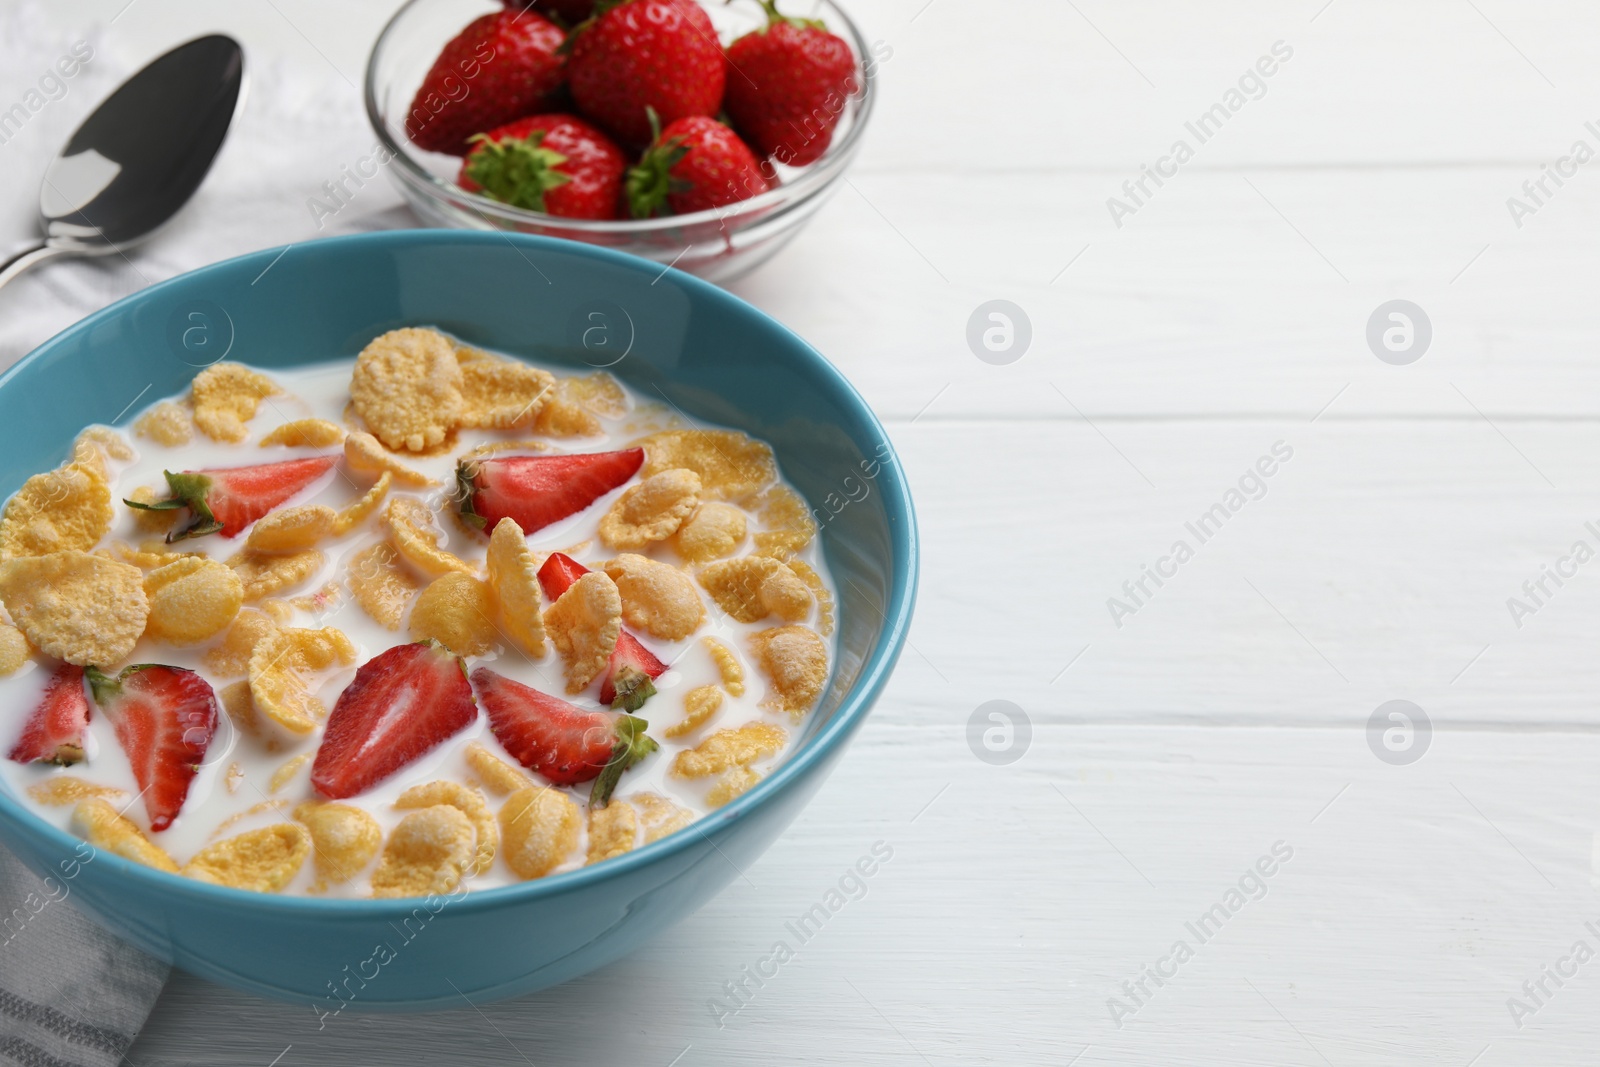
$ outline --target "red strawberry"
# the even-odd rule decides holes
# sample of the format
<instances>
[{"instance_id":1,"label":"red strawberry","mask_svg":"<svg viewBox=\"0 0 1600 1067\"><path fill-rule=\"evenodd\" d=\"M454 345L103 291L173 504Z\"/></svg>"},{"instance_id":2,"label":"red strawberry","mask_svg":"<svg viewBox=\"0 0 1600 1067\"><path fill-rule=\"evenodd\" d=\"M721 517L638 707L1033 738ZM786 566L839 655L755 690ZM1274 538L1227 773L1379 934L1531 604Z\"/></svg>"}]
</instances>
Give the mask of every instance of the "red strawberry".
<instances>
[{"instance_id":1,"label":"red strawberry","mask_svg":"<svg viewBox=\"0 0 1600 1067\"><path fill-rule=\"evenodd\" d=\"M585 710L501 675L484 666L473 670L471 680L483 703L494 736L518 762L560 786L595 780L590 799L592 806L605 807L623 772L660 747L645 733L648 723L631 715Z\"/></svg>"},{"instance_id":2,"label":"red strawberry","mask_svg":"<svg viewBox=\"0 0 1600 1067\"><path fill-rule=\"evenodd\" d=\"M626 0L613 6L599 5L600 15L574 31L568 61L568 80L577 108L630 145L644 144L653 135L646 108L653 108L664 123L694 115L714 115L721 107L725 78L725 62L709 16L694 0Z\"/></svg>"},{"instance_id":3,"label":"red strawberry","mask_svg":"<svg viewBox=\"0 0 1600 1067\"><path fill-rule=\"evenodd\" d=\"M169 827L179 813L214 734L220 713L212 687L195 671L156 664L141 664L128 667L113 679L90 666L86 672L95 700L112 723L141 791L152 830L161 831Z\"/></svg>"},{"instance_id":4,"label":"red strawberry","mask_svg":"<svg viewBox=\"0 0 1600 1067\"><path fill-rule=\"evenodd\" d=\"M771 186L751 151L730 128L711 118L697 116L680 119L663 129L627 175L626 190L630 211L636 219L666 214L684 214L721 207L766 192Z\"/></svg>"},{"instance_id":5,"label":"red strawberry","mask_svg":"<svg viewBox=\"0 0 1600 1067\"><path fill-rule=\"evenodd\" d=\"M726 114L755 150L784 164L799 166L814 162L828 147L847 100L857 89L855 58L845 40L829 32L820 20L781 16L774 0L760 0L769 15L768 26L736 39L725 51L733 73L729 75L725 103Z\"/></svg>"},{"instance_id":6,"label":"red strawberry","mask_svg":"<svg viewBox=\"0 0 1600 1067\"><path fill-rule=\"evenodd\" d=\"M152 504L123 500L128 506L143 510L169 510L186 506L190 511L189 523L168 533L167 543L220 531L225 538L235 537L251 524L298 493L332 468L335 461L332 456L319 456L253 466L177 473L164 472L172 497Z\"/></svg>"},{"instance_id":7,"label":"red strawberry","mask_svg":"<svg viewBox=\"0 0 1600 1067\"><path fill-rule=\"evenodd\" d=\"M569 454L492 458L460 464L457 473L460 515L465 522L480 530L491 531L502 517L512 517L527 534L588 508L599 497L623 484L639 470L644 460L643 449L587 454Z\"/></svg>"},{"instance_id":8,"label":"red strawberry","mask_svg":"<svg viewBox=\"0 0 1600 1067\"><path fill-rule=\"evenodd\" d=\"M612 219L619 217L623 174L628 164L620 149L601 131L578 118L561 114L529 116L472 138L476 145L463 164L457 182L467 192L483 192L487 197L515 206L567 218Z\"/></svg>"},{"instance_id":9,"label":"red strawberry","mask_svg":"<svg viewBox=\"0 0 1600 1067\"><path fill-rule=\"evenodd\" d=\"M330 799L344 799L360 794L409 764L472 723L477 713L462 661L442 645L429 641L395 646L364 664L337 700L312 766L311 781L317 792Z\"/></svg>"},{"instance_id":10,"label":"red strawberry","mask_svg":"<svg viewBox=\"0 0 1600 1067\"><path fill-rule=\"evenodd\" d=\"M566 39L562 29L533 10L507 9L478 17L446 44L420 85L405 121L407 134L420 149L465 156L470 135L492 129L547 106L563 82L562 60L558 52Z\"/></svg>"},{"instance_id":11,"label":"red strawberry","mask_svg":"<svg viewBox=\"0 0 1600 1067\"><path fill-rule=\"evenodd\" d=\"M84 758L83 735L90 716L90 709L83 684L84 668L63 662L56 669L47 685L42 698L31 714L20 737L7 758L20 763L42 762L66 766L80 762Z\"/></svg>"},{"instance_id":12,"label":"red strawberry","mask_svg":"<svg viewBox=\"0 0 1600 1067\"><path fill-rule=\"evenodd\" d=\"M603 704L615 706L620 691L623 707L628 711L637 711L655 691L652 681L667 670L668 666L647 650L628 630L622 629L601 688L600 699ZM588 570L563 553L557 552L549 556L539 570L538 577L545 596L554 601Z\"/></svg>"},{"instance_id":13,"label":"red strawberry","mask_svg":"<svg viewBox=\"0 0 1600 1067\"><path fill-rule=\"evenodd\" d=\"M610 659L600 694L601 703L614 707L620 703L623 709L631 712L638 711L648 699L657 692L652 682L669 668L637 640L630 632L624 630L619 633L617 645Z\"/></svg>"},{"instance_id":14,"label":"red strawberry","mask_svg":"<svg viewBox=\"0 0 1600 1067\"><path fill-rule=\"evenodd\" d=\"M507 7L530 7L565 25L574 26L593 15L596 0L504 0Z\"/></svg>"}]
</instances>

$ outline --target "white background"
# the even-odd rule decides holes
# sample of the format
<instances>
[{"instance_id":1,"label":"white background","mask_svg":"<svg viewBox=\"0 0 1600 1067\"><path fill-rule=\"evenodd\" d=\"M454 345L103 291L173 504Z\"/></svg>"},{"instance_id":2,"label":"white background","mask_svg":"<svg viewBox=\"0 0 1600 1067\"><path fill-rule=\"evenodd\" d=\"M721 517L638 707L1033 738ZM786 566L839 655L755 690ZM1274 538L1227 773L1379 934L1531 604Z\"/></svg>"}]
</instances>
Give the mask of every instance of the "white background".
<instances>
[{"instance_id":1,"label":"white background","mask_svg":"<svg viewBox=\"0 0 1600 1067\"><path fill-rule=\"evenodd\" d=\"M449 1013L330 1020L175 975L130 1063L277 1063L804 1064L1504 1064L1593 1062L1600 962L1590 962L1517 1025L1506 1002L1599 925L1600 561L1582 570L1519 627L1506 604L1600 520L1600 316L1592 235L1600 216L1600 163L1581 169L1518 227L1506 202L1600 120L1599 8L1572 0L1237 0L853 0L868 37L890 43L879 112L850 184L783 256L733 288L799 331L842 367L886 421L915 490L926 548L920 610L898 673L871 721L820 796L772 850L702 912L610 968L542 995ZM317 236L304 199L370 146L355 85L390 2L66 0L5 15L44 64L93 31L100 64L0 153L3 238L23 236L38 162L93 102L93 80L217 27L245 41L258 81L246 116L207 188L170 236L124 263L53 266L0 295L0 355L13 359L86 311L159 278L249 249ZM722 1029L707 1005L880 839L894 859ZM1135 614L1115 625L1106 603L1281 440L1294 457ZM1105 204L1281 40L1294 56L1120 229ZM1154 961L1279 840L1294 856L1120 1028L1107 1003ZM1367 349L1368 315L1396 297L1426 309L1434 340L1419 363L1392 367ZM1434 724L1427 754L1409 766L1382 763L1368 746L1367 717L1389 699L1415 701ZM965 342L969 314L999 297L1031 317L1032 348L1007 367L980 362ZM968 748L968 719L988 700L1012 700L1031 720L1031 743L1018 763L990 767ZM390 189L373 184L338 220L340 229L407 224ZM0 81L8 105L34 76L19 68ZM35 308L28 285L66 304Z\"/></svg>"}]
</instances>

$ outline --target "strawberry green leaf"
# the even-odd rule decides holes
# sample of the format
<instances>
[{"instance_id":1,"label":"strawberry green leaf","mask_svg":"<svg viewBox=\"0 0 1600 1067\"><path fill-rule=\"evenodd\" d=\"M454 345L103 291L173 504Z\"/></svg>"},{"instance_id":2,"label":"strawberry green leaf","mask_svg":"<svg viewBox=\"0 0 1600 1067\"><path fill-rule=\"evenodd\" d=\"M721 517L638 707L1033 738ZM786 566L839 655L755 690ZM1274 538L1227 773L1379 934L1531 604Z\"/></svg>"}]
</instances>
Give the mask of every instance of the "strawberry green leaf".
<instances>
[{"instance_id":1,"label":"strawberry green leaf","mask_svg":"<svg viewBox=\"0 0 1600 1067\"><path fill-rule=\"evenodd\" d=\"M615 727L617 739L609 761L595 780L591 791L590 808L602 808L607 805L623 773L660 747L658 743L646 734L647 722L634 716L625 714L618 719Z\"/></svg>"}]
</instances>

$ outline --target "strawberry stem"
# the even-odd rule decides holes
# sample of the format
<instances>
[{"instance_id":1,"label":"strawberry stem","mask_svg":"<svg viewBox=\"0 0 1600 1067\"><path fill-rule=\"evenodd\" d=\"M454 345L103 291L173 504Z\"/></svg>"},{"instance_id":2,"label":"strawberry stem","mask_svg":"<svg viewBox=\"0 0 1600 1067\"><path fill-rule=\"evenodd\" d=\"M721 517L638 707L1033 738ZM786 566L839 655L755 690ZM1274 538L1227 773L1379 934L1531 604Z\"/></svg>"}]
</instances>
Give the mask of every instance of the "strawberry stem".
<instances>
[{"instance_id":1,"label":"strawberry stem","mask_svg":"<svg viewBox=\"0 0 1600 1067\"><path fill-rule=\"evenodd\" d=\"M480 531L486 528L486 519L475 511L474 506L476 488L474 481L479 471L476 465L468 462L460 462L456 470L457 492L454 499L463 522Z\"/></svg>"},{"instance_id":2,"label":"strawberry stem","mask_svg":"<svg viewBox=\"0 0 1600 1067\"><path fill-rule=\"evenodd\" d=\"M625 193L632 218L641 219L667 214L667 201L669 193L687 191L688 183L674 179L670 171L686 156L688 149L680 136L661 141L661 126L659 116L652 106L645 109L651 125L651 143L635 166L628 170L625 182Z\"/></svg>"},{"instance_id":3,"label":"strawberry stem","mask_svg":"<svg viewBox=\"0 0 1600 1067\"><path fill-rule=\"evenodd\" d=\"M617 674L613 682L615 695L611 705L614 710L619 709L630 713L638 711L657 691L649 674L630 666L624 666Z\"/></svg>"},{"instance_id":4,"label":"strawberry stem","mask_svg":"<svg viewBox=\"0 0 1600 1067\"><path fill-rule=\"evenodd\" d=\"M660 747L658 743L646 734L647 721L624 713L617 720L615 727L617 739L608 762L594 782L590 797L590 808L605 808L623 773Z\"/></svg>"},{"instance_id":5,"label":"strawberry stem","mask_svg":"<svg viewBox=\"0 0 1600 1067\"><path fill-rule=\"evenodd\" d=\"M541 146L547 131L539 130L524 138L507 138L497 141L484 134L476 134L468 140L477 145L469 154L465 169L466 176L478 185L486 196L512 206L545 212L545 193L572 180L570 175L555 169L568 160L566 155Z\"/></svg>"},{"instance_id":6,"label":"strawberry stem","mask_svg":"<svg viewBox=\"0 0 1600 1067\"><path fill-rule=\"evenodd\" d=\"M201 474L185 473L175 474L169 471L164 471L172 496L165 500L145 504L124 498L125 505L139 510L160 511L188 508L191 513L190 521L186 525L168 533L165 539L168 544L187 538L203 536L223 530L223 524L215 518L207 502L207 495L212 485L211 478Z\"/></svg>"}]
</instances>

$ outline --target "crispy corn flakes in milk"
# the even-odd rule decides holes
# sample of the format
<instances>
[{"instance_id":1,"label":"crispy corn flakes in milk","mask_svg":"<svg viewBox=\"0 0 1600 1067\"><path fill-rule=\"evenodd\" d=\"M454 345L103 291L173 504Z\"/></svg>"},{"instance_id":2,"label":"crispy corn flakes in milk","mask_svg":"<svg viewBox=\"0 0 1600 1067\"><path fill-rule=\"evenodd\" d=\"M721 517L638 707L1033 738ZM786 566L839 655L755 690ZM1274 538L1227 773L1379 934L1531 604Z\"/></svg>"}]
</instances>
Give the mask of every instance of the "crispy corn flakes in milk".
<instances>
[{"instance_id":1,"label":"crispy corn flakes in milk","mask_svg":"<svg viewBox=\"0 0 1600 1067\"><path fill-rule=\"evenodd\" d=\"M0 672L4 788L53 824L130 860L213 884L270 893L407 897L516 883L612 858L673 833L748 790L786 756L825 685L833 656L833 594L809 506L781 479L769 446L740 433L702 426L630 393L609 374L565 375L467 346L431 328L405 328L376 337L355 359L268 373L230 362L200 370L185 395L154 403L125 432L91 425L59 468L31 476L0 512Z\"/></svg>"}]
</instances>

